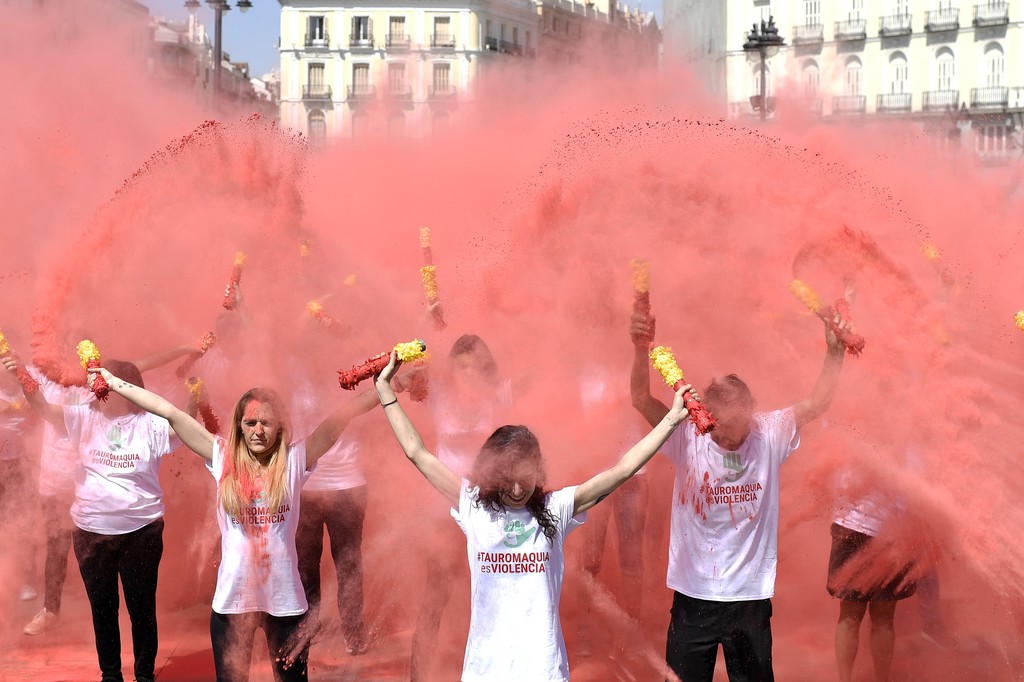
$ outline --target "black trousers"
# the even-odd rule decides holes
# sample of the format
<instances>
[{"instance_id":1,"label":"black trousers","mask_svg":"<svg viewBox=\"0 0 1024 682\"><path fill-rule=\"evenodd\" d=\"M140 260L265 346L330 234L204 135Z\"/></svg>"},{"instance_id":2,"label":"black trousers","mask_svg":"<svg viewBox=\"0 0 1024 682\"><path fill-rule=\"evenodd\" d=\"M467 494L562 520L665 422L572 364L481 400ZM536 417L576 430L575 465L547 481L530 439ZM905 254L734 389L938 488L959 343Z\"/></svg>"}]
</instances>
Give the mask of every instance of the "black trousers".
<instances>
[{"instance_id":1,"label":"black trousers","mask_svg":"<svg viewBox=\"0 0 1024 682\"><path fill-rule=\"evenodd\" d=\"M67 573L68 557L72 542L72 526L69 516L70 502L63 497L53 496L41 496L41 512L46 525L46 552L44 568L44 608L51 613L59 615L62 599L62 593Z\"/></svg>"},{"instance_id":2,"label":"black trousers","mask_svg":"<svg viewBox=\"0 0 1024 682\"><path fill-rule=\"evenodd\" d=\"M303 619L303 615L279 617L260 612L237 614L220 614L212 610L210 624L211 639L216 671L217 682L248 682L254 636L256 628L262 628L266 636L275 682L306 682L308 678L307 668L308 660L308 642L297 654L293 663L289 664L285 661L295 633Z\"/></svg>"},{"instance_id":3,"label":"black trousers","mask_svg":"<svg viewBox=\"0 0 1024 682\"><path fill-rule=\"evenodd\" d=\"M366 485L354 488L334 491L303 491L296 537L299 572L309 606L309 618L318 618L321 598L321 559L323 548L323 530L326 525L338 583L337 600L342 632L347 642L356 645L363 637L363 578L361 546L367 499Z\"/></svg>"},{"instance_id":4,"label":"black trousers","mask_svg":"<svg viewBox=\"0 0 1024 682\"><path fill-rule=\"evenodd\" d=\"M669 666L683 682L712 682L718 647L722 645L730 682L773 682L771 618L772 608L770 599L730 602L721 602L696 599L676 592L674 596L667 639L666 660Z\"/></svg>"},{"instance_id":5,"label":"black trousers","mask_svg":"<svg viewBox=\"0 0 1024 682\"><path fill-rule=\"evenodd\" d=\"M123 535L101 535L78 529L73 530L73 545L91 608L97 653L103 682L121 682L123 678L121 668L121 644L118 618L119 606L118 577L121 582L127 609L131 620L135 679L141 682L153 679L158 643L156 612L156 593L158 569L163 549L162 537L164 522L159 519L140 529Z\"/></svg>"}]
</instances>

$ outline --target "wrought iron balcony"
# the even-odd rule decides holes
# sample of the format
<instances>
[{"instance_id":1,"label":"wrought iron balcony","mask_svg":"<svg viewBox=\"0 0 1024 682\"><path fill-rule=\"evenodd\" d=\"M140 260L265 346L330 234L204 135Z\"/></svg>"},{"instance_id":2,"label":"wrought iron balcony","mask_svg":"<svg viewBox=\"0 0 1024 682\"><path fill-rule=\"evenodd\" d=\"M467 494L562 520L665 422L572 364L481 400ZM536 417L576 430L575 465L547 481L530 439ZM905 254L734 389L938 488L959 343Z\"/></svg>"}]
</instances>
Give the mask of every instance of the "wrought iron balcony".
<instances>
[{"instance_id":1,"label":"wrought iron balcony","mask_svg":"<svg viewBox=\"0 0 1024 682\"><path fill-rule=\"evenodd\" d=\"M749 103L752 110L758 113L761 109L762 97L761 95L753 95L749 97ZM767 98L767 106L766 113L771 113L775 111L776 107L776 97L769 95Z\"/></svg>"},{"instance_id":2,"label":"wrought iron balcony","mask_svg":"<svg viewBox=\"0 0 1024 682\"><path fill-rule=\"evenodd\" d=\"M799 25L794 27L793 45L802 45L819 44L823 42L823 24L813 24L811 25Z\"/></svg>"},{"instance_id":3,"label":"wrought iron balcony","mask_svg":"<svg viewBox=\"0 0 1024 682\"><path fill-rule=\"evenodd\" d=\"M980 4L974 6L974 15L973 24L977 27L986 27L1004 25L1009 24L1009 4L1007 1L989 0L986 3Z\"/></svg>"},{"instance_id":4,"label":"wrought iron balcony","mask_svg":"<svg viewBox=\"0 0 1024 682\"><path fill-rule=\"evenodd\" d=\"M853 114L864 113L866 109L866 96L862 95L842 95L833 97L833 114Z\"/></svg>"},{"instance_id":5,"label":"wrought iron balcony","mask_svg":"<svg viewBox=\"0 0 1024 682\"><path fill-rule=\"evenodd\" d=\"M959 90L937 90L923 92L922 107L923 111L928 112L945 111L947 108L955 110L959 105Z\"/></svg>"},{"instance_id":6,"label":"wrought iron balcony","mask_svg":"<svg viewBox=\"0 0 1024 682\"><path fill-rule=\"evenodd\" d=\"M891 113L910 112L912 109L912 97L911 93L890 93L877 95L876 106L876 111L880 113Z\"/></svg>"},{"instance_id":7,"label":"wrought iron balcony","mask_svg":"<svg viewBox=\"0 0 1024 682\"><path fill-rule=\"evenodd\" d=\"M330 45L330 40L329 35L326 31L321 34L306 34L304 44L305 48L318 49L328 49Z\"/></svg>"},{"instance_id":8,"label":"wrought iron balcony","mask_svg":"<svg viewBox=\"0 0 1024 682\"><path fill-rule=\"evenodd\" d=\"M834 37L838 41L845 41L862 40L866 39L866 21L862 19L847 20L835 22Z\"/></svg>"},{"instance_id":9,"label":"wrought iron balcony","mask_svg":"<svg viewBox=\"0 0 1024 682\"><path fill-rule=\"evenodd\" d=\"M374 50L374 40L372 35L355 33L350 35L349 47L353 50Z\"/></svg>"},{"instance_id":10,"label":"wrought iron balcony","mask_svg":"<svg viewBox=\"0 0 1024 682\"><path fill-rule=\"evenodd\" d=\"M484 43L484 49L492 51L498 51L499 47L499 43L498 38L486 37Z\"/></svg>"},{"instance_id":11,"label":"wrought iron balcony","mask_svg":"<svg viewBox=\"0 0 1024 682\"><path fill-rule=\"evenodd\" d=\"M503 53L513 53L513 44L509 41L503 40L499 40L499 51Z\"/></svg>"},{"instance_id":12,"label":"wrought iron balcony","mask_svg":"<svg viewBox=\"0 0 1024 682\"><path fill-rule=\"evenodd\" d=\"M934 32L955 30L959 30L959 8L952 8L948 7L943 9L926 11L925 16L925 30L929 32Z\"/></svg>"},{"instance_id":13,"label":"wrought iron balcony","mask_svg":"<svg viewBox=\"0 0 1024 682\"><path fill-rule=\"evenodd\" d=\"M332 97L332 90L329 85L315 84L313 85L303 85L302 97L304 101L331 101Z\"/></svg>"},{"instance_id":14,"label":"wrought iron balcony","mask_svg":"<svg viewBox=\"0 0 1024 682\"><path fill-rule=\"evenodd\" d=\"M408 100L412 99L412 93L411 88L403 84L390 84L385 92L385 97L394 100Z\"/></svg>"},{"instance_id":15,"label":"wrought iron balcony","mask_svg":"<svg viewBox=\"0 0 1024 682\"><path fill-rule=\"evenodd\" d=\"M879 35L884 38L906 35L912 34L912 18L910 14L898 14L896 15L884 16L879 18Z\"/></svg>"},{"instance_id":16,"label":"wrought iron balcony","mask_svg":"<svg viewBox=\"0 0 1024 682\"><path fill-rule=\"evenodd\" d=\"M408 50L411 45L411 39L408 34L400 33L389 33L386 37L386 48L392 50Z\"/></svg>"},{"instance_id":17,"label":"wrought iron balcony","mask_svg":"<svg viewBox=\"0 0 1024 682\"><path fill-rule=\"evenodd\" d=\"M429 99L454 99L456 96L456 90L453 86L447 85L432 85L429 91Z\"/></svg>"},{"instance_id":18,"label":"wrought iron balcony","mask_svg":"<svg viewBox=\"0 0 1024 682\"><path fill-rule=\"evenodd\" d=\"M369 84L356 84L348 87L348 99L353 100L365 100L374 99L376 96L376 89L375 85Z\"/></svg>"},{"instance_id":19,"label":"wrought iron balcony","mask_svg":"<svg viewBox=\"0 0 1024 682\"><path fill-rule=\"evenodd\" d=\"M1008 105L1009 93L1009 87L987 87L983 88L972 88L970 104L971 108L1004 108Z\"/></svg>"},{"instance_id":20,"label":"wrought iron balcony","mask_svg":"<svg viewBox=\"0 0 1024 682\"><path fill-rule=\"evenodd\" d=\"M434 34L431 37L431 48L438 49L454 49L456 46L456 41L453 35L446 33Z\"/></svg>"}]
</instances>

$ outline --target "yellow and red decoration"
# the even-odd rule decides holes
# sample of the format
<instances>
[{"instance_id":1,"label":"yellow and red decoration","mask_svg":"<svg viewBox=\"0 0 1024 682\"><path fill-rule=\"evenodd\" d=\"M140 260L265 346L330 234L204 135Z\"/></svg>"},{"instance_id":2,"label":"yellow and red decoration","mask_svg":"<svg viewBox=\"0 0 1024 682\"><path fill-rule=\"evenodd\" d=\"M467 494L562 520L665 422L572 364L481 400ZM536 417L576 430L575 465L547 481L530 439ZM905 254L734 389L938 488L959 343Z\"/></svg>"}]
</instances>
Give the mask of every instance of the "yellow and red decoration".
<instances>
[{"instance_id":1,"label":"yellow and red decoration","mask_svg":"<svg viewBox=\"0 0 1024 682\"><path fill-rule=\"evenodd\" d=\"M357 384L380 373L389 364L391 349L368 359L362 364L353 367L349 370L338 370L339 384L344 390L354 390ZM393 349L400 361L405 362L412 362L423 358L426 351L426 345L421 339L416 339L410 342L404 342L396 344Z\"/></svg>"},{"instance_id":2,"label":"yellow and red decoration","mask_svg":"<svg viewBox=\"0 0 1024 682\"><path fill-rule=\"evenodd\" d=\"M87 370L101 367L101 356L100 351L95 343L87 339L80 341L77 345L76 350L82 367ZM100 373L91 374L91 381L87 379L87 383L97 398L102 401L107 400L110 388L106 381Z\"/></svg>"},{"instance_id":3,"label":"yellow and red decoration","mask_svg":"<svg viewBox=\"0 0 1024 682\"><path fill-rule=\"evenodd\" d=\"M192 354L182 362L175 372L176 376L180 378L184 378L200 358L211 348L216 344L217 338L215 334L211 331L203 334L196 346L199 354Z\"/></svg>"},{"instance_id":4,"label":"yellow and red decoration","mask_svg":"<svg viewBox=\"0 0 1024 682\"><path fill-rule=\"evenodd\" d=\"M421 227L419 232L420 244L423 252L424 264L420 269L422 284L428 303L431 307L431 312L435 327L439 330L444 330L446 325L441 308L437 305L439 297L436 273L436 266L433 264L430 227Z\"/></svg>"},{"instance_id":5,"label":"yellow and red decoration","mask_svg":"<svg viewBox=\"0 0 1024 682\"><path fill-rule=\"evenodd\" d=\"M197 407L198 414L208 431L214 434L219 434L220 430L220 424L218 419L212 409L202 379L196 376L191 376L186 380L185 385L187 390Z\"/></svg>"},{"instance_id":6,"label":"yellow and red decoration","mask_svg":"<svg viewBox=\"0 0 1024 682\"><path fill-rule=\"evenodd\" d=\"M235 287L240 284L242 269L247 257L245 252L240 251L236 252L231 275L228 286L228 290L225 295L222 305L226 310L234 310L237 306L237 298L234 291Z\"/></svg>"},{"instance_id":7,"label":"yellow and red decoration","mask_svg":"<svg viewBox=\"0 0 1024 682\"><path fill-rule=\"evenodd\" d=\"M860 355L865 346L865 338L851 329L842 326L843 321L850 322L849 303L843 298L838 299L833 306L825 307L821 302L820 296L805 283L795 278L791 283L790 290L813 314L827 323L833 332L842 343L849 354L856 356Z\"/></svg>"},{"instance_id":8,"label":"yellow and red decoration","mask_svg":"<svg viewBox=\"0 0 1024 682\"><path fill-rule=\"evenodd\" d=\"M1014 318L1014 322L1017 327L1022 331L1024 331L1024 309L1015 313Z\"/></svg>"},{"instance_id":9,"label":"yellow and red decoration","mask_svg":"<svg viewBox=\"0 0 1024 682\"><path fill-rule=\"evenodd\" d=\"M23 391L27 394L37 390L39 386L38 382L31 376L23 366L19 363L16 371L16 375L23 388ZM8 356L12 353L12 349L3 332L0 332L0 357Z\"/></svg>"},{"instance_id":10,"label":"yellow and red decoration","mask_svg":"<svg viewBox=\"0 0 1024 682\"><path fill-rule=\"evenodd\" d=\"M686 383L684 375L677 362L671 349L666 346L657 346L650 351L649 355L653 366L661 375L666 384L676 391ZM684 405L689 412L690 418L699 434L703 435L713 430L718 425L714 417L696 397L692 391L688 391L683 395Z\"/></svg>"}]
</instances>

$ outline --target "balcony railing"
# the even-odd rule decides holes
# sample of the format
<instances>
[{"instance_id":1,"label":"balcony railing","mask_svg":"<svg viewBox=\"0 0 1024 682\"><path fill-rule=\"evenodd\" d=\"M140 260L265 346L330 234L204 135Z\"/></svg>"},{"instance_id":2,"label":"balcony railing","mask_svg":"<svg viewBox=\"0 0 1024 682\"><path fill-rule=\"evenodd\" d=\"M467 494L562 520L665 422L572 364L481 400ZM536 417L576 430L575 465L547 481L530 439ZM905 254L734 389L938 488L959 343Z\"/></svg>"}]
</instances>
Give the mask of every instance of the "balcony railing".
<instances>
[{"instance_id":1,"label":"balcony railing","mask_svg":"<svg viewBox=\"0 0 1024 682\"><path fill-rule=\"evenodd\" d=\"M877 95L876 106L876 111L880 113L889 113L910 112L912 109L912 98L911 93L890 93Z\"/></svg>"},{"instance_id":2,"label":"balcony railing","mask_svg":"<svg viewBox=\"0 0 1024 682\"><path fill-rule=\"evenodd\" d=\"M412 93L411 88L403 84L390 84L385 92L385 97L394 100L408 100L412 98Z\"/></svg>"},{"instance_id":3,"label":"balcony railing","mask_svg":"<svg viewBox=\"0 0 1024 682\"><path fill-rule=\"evenodd\" d=\"M753 111L757 112L761 111L762 95L751 95L749 99L750 106ZM776 108L776 97L769 95L767 98L767 106L766 113L770 114L774 112Z\"/></svg>"},{"instance_id":4,"label":"balcony railing","mask_svg":"<svg viewBox=\"0 0 1024 682\"><path fill-rule=\"evenodd\" d=\"M365 100L374 99L376 96L376 89L375 85L369 84L357 84L348 87L348 99L353 100Z\"/></svg>"},{"instance_id":5,"label":"balcony railing","mask_svg":"<svg viewBox=\"0 0 1024 682\"><path fill-rule=\"evenodd\" d=\"M853 114L864 113L866 109L866 96L862 95L842 95L833 97L833 105L832 109L834 114Z\"/></svg>"},{"instance_id":6,"label":"balcony railing","mask_svg":"<svg viewBox=\"0 0 1024 682\"><path fill-rule=\"evenodd\" d=\"M374 40L372 36L358 33L350 34L349 48L353 50L374 50Z\"/></svg>"},{"instance_id":7,"label":"balcony railing","mask_svg":"<svg viewBox=\"0 0 1024 682\"><path fill-rule=\"evenodd\" d=\"M312 101L330 101L332 98L332 90L330 86L326 85L303 85L302 96L303 100Z\"/></svg>"},{"instance_id":8,"label":"balcony railing","mask_svg":"<svg viewBox=\"0 0 1024 682\"><path fill-rule=\"evenodd\" d=\"M438 49L454 49L456 46L456 41L454 36L450 34L445 33L443 34L433 34L431 37L431 48Z\"/></svg>"},{"instance_id":9,"label":"balcony railing","mask_svg":"<svg viewBox=\"0 0 1024 682\"><path fill-rule=\"evenodd\" d=\"M513 53L513 44L509 41L503 40L499 40L499 51L503 53Z\"/></svg>"},{"instance_id":10,"label":"balcony railing","mask_svg":"<svg viewBox=\"0 0 1024 682\"><path fill-rule=\"evenodd\" d=\"M429 94L429 99L454 99L456 96L456 90L453 86L447 85L434 85L430 87Z\"/></svg>"},{"instance_id":11,"label":"balcony railing","mask_svg":"<svg viewBox=\"0 0 1024 682\"><path fill-rule=\"evenodd\" d=\"M802 45L819 44L823 42L823 24L814 24L812 25L799 25L794 27L793 45Z\"/></svg>"},{"instance_id":12,"label":"balcony railing","mask_svg":"<svg viewBox=\"0 0 1024 682\"><path fill-rule=\"evenodd\" d=\"M926 11L925 16L925 30L929 32L947 31L959 29L959 8L948 8Z\"/></svg>"},{"instance_id":13,"label":"balcony railing","mask_svg":"<svg viewBox=\"0 0 1024 682\"><path fill-rule=\"evenodd\" d=\"M848 20L835 22L834 36L836 41L841 41L862 40L866 39L866 21L861 19Z\"/></svg>"},{"instance_id":14,"label":"balcony railing","mask_svg":"<svg viewBox=\"0 0 1024 682\"><path fill-rule=\"evenodd\" d=\"M937 90L923 92L922 107L922 111L929 112L943 111L947 109L955 110L959 105L959 90Z\"/></svg>"},{"instance_id":15,"label":"balcony railing","mask_svg":"<svg viewBox=\"0 0 1024 682\"><path fill-rule=\"evenodd\" d=\"M1009 23L1009 3L1005 1L990 1L974 6L974 15L973 24L977 27L984 27L1004 25Z\"/></svg>"},{"instance_id":16,"label":"balcony railing","mask_svg":"<svg viewBox=\"0 0 1024 682\"><path fill-rule=\"evenodd\" d=\"M408 50L411 45L411 39L408 34L400 33L389 33L386 37L386 47L391 50Z\"/></svg>"},{"instance_id":17,"label":"balcony railing","mask_svg":"<svg viewBox=\"0 0 1024 682\"><path fill-rule=\"evenodd\" d=\"M330 45L330 40L329 35L326 31L321 34L306 34L304 44L305 48L322 49L328 49Z\"/></svg>"},{"instance_id":18,"label":"balcony railing","mask_svg":"<svg viewBox=\"0 0 1024 682\"><path fill-rule=\"evenodd\" d=\"M879 24L879 35L884 38L906 35L912 34L912 18L910 14L898 14L894 15L880 17Z\"/></svg>"},{"instance_id":19,"label":"balcony railing","mask_svg":"<svg viewBox=\"0 0 1024 682\"><path fill-rule=\"evenodd\" d=\"M970 104L971 108L1004 108L1008 105L1009 93L1009 87L987 87L983 88L972 88Z\"/></svg>"},{"instance_id":20,"label":"balcony railing","mask_svg":"<svg viewBox=\"0 0 1024 682\"><path fill-rule=\"evenodd\" d=\"M497 38L486 37L484 43L484 49L492 51L498 51L499 47L498 46L499 42Z\"/></svg>"}]
</instances>

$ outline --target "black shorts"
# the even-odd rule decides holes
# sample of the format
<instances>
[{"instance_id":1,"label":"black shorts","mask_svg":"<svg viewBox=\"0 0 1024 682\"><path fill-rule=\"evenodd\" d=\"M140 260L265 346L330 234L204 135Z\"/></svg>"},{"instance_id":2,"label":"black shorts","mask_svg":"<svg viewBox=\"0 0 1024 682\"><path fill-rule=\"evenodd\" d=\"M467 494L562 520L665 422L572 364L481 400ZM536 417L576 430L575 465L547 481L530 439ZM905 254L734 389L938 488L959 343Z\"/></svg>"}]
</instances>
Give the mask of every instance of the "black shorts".
<instances>
[{"instance_id":1,"label":"black shorts","mask_svg":"<svg viewBox=\"0 0 1024 682\"><path fill-rule=\"evenodd\" d=\"M896 570L887 570L879 565L880 561L873 561L871 549L873 537L833 523L831 527L832 544L829 562L827 588L830 595L845 601L861 602L902 600L913 595L916 590L916 583L907 579L912 566L908 564Z\"/></svg>"}]
</instances>

